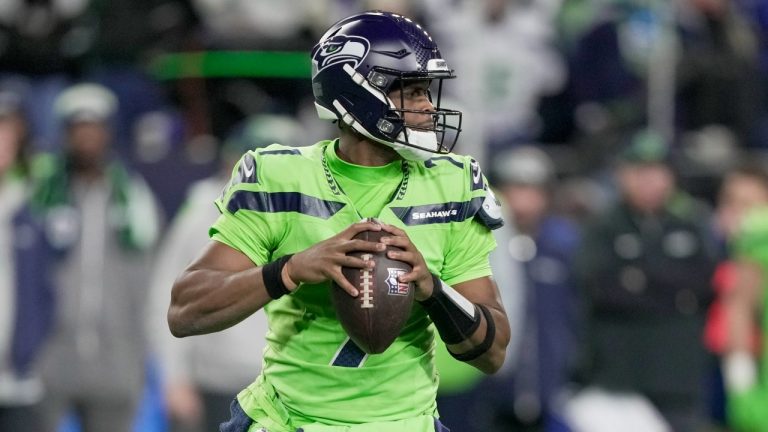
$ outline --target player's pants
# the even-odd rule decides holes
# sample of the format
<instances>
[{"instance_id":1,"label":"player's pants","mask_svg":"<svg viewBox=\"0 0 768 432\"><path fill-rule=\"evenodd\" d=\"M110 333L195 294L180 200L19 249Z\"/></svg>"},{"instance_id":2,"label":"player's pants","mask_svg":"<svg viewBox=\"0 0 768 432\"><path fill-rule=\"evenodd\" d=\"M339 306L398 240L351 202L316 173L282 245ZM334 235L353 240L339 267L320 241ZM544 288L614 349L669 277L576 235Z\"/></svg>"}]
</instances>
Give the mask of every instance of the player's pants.
<instances>
[{"instance_id":1,"label":"player's pants","mask_svg":"<svg viewBox=\"0 0 768 432\"><path fill-rule=\"evenodd\" d=\"M242 392L231 404L231 419L220 426L220 432L400 432L404 431L415 432L451 432L436 419L429 414L402 420L387 422L377 422L346 426L333 426L314 423L310 424L296 424L290 417L286 409L278 399L273 388L260 377L261 385L258 392ZM253 398L248 405L259 407L248 415L243 410L238 399L243 398Z\"/></svg>"}]
</instances>

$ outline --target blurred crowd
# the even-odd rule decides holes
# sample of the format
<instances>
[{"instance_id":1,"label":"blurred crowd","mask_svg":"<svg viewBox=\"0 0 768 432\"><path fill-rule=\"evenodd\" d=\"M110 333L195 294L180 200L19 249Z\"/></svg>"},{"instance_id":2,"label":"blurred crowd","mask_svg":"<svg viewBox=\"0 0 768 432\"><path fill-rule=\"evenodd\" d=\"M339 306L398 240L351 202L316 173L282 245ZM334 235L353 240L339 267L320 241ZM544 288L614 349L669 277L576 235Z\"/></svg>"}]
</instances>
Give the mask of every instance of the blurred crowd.
<instances>
[{"instance_id":1,"label":"blurred crowd","mask_svg":"<svg viewBox=\"0 0 768 432\"><path fill-rule=\"evenodd\" d=\"M491 261L513 332L502 372L489 378L441 353L437 359L442 378L438 406L445 425L457 431L687 432L768 430L768 274L768 2L759 0L346 0L0 0L0 432L210 431L227 418L230 399L258 375L267 322L262 312L221 333L181 340L171 337L165 319L172 281L207 240L207 230L218 215L213 204L241 153L276 142L300 147L337 135L332 126L316 119L309 77L309 50L326 28L344 16L372 8L400 12L425 24L459 78L448 84L446 105L464 111L463 131L455 151L478 158L505 209L507 224L495 233L498 246ZM264 67L265 51L305 56L307 68L280 75L249 72ZM234 51L251 63L221 66L215 74L200 66L207 55ZM177 71L166 67L174 57L182 64Z\"/></svg>"}]
</instances>

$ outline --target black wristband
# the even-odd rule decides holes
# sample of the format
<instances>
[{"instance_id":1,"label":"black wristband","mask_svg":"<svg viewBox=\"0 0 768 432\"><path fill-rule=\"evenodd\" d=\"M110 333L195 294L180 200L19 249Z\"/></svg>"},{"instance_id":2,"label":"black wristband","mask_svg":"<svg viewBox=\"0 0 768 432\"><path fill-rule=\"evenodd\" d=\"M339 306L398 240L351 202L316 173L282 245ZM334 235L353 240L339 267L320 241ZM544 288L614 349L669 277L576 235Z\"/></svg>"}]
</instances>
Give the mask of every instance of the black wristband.
<instances>
[{"instance_id":1,"label":"black wristband","mask_svg":"<svg viewBox=\"0 0 768 432\"><path fill-rule=\"evenodd\" d=\"M457 355L449 350L447 351L456 359L463 362L471 361L483 355L492 347L495 337L495 322L489 309L483 305L477 305L482 312L486 322L486 334L484 340L478 345L469 351Z\"/></svg>"},{"instance_id":2,"label":"black wristband","mask_svg":"<svg viewBox=\"0 0 768 432\"><path fill-rule=\"evenodd\" d=\"M433 290L431 295L427 299L420 301L416 301L426 308L427 308L433 305L436 301L436 297L442 293L443 293L442 286L442 282L438 276L434 274L431 274L433 283Z\"/></svg>"},{"instance_id":3,"label":"black wristband","mask_svg":"<svg viewBox=\"0 0 768 432\"><path fill-rule=\"evenodd\" d=\"M288 290L283 281L281 273L283 268L287 262L293 255L289 254L263 266L262 271L263 282L267 292L272 299L278 299L284 295L290 294L290 290Z\"/></svg>"},{"instance_id":4,"label":"black wristband","mask_svg":"<svg viewBox=\"0 0 768 432\"><path fill-rule=\"evenodd\" d=\"M435 325L442 340L447 344L454 344L462 342L473 334L478 327L481 320L477 305L471 304L474 308L473 315L466 311L466 305L462 307L442 289L442 282L437 276L433 274L433 291L431 297L419 302L425 309ZM462 297L456 292L453 297L460 296L459 303L468 301Z\"/></svg>"}]
</instances>

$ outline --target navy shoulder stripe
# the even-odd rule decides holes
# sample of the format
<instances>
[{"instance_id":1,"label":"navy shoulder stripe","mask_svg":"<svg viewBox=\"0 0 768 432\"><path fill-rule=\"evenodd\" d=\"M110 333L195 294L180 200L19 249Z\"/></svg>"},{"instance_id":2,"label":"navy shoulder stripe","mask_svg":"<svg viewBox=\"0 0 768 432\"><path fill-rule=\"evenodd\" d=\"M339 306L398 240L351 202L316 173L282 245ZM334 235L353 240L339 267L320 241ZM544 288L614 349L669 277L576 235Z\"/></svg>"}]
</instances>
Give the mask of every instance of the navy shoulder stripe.
<instances>
[{"instance_id":1,"label":"navy shoulder stripe","mask_svg":"<svg viewBox=\"0 0 768 432\"><path fill-rule=\"evenodd\" d=\"M345 203L325 200L296 192L260 192L240 190L233 193L227 205L227 210L233 214L240 210L253 210L268 213L295 212L324 219L328 219L334 215L346 205Z\"/></svg>"},{"instance_id":2,"label":"navy shoulder stripe","mask_svg":"<svg viewBox=\"0 0 768 432\"><path fill-rule=\"evenodd\" d=\"M483 204L485 197L476 197L469 201L461 202L450 202L408 207L389 207L393 212L404 224L409 226L418 225L455 222L461 222L467 219L474 217Z\"/></svg>"},{"instance_id":3,"label":"navy shoulder stripe","mask_svg":"<svg viewBox=\"0 0 768 432\"><path fill-rule=\"evenodd\" d=\"M295 149L282 149L280 150L264 150L259 152L259 154L264 155L300 155L301 153L299 150Z\"/></svg>"},{"instance_id":4,"label":"navy shoulder stripe","mask_svg":"<svg viewBox=\"0 0 768 432\"><path fill-rule=\"evenodd\" d=\"M445 160L462 170L464 167L463 163L455 160L448 156L440 156L431 158L424 162L426 168L432 168L436 166L435 161L441 160Z\"/></svg>"}]
</instances>

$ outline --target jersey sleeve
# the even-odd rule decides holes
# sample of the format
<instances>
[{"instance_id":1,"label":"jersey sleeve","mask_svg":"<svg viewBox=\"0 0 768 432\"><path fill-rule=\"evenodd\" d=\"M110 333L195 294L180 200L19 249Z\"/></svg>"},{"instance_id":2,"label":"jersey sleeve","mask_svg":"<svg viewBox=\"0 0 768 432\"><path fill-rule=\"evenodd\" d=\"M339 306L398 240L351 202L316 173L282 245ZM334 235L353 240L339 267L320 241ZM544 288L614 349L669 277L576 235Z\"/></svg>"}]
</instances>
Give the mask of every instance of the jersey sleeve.
<instances>
[{"instance_id":1,"label":"jersey sleeve","mask_svg":"<svg viewBox=\"0 0 768 432\"><path fill-rule=\"evenodd\" d=\"M452 231L441 275L441 279L449 285L453 285L470 280L492 275L489 257L491 252L496 248L496 242L490 230L503 226L500 206L489 187L488 183L476 161L470 159L468 170L468 198L472 208L476 209L475 214L455 227Z\"/></svg>"},{"instance_id":2,"label":"jersey sleeve","mask_svg":"<svg viewBox=\"0 0 768 432\"><path fill-rule=\"evenodd\" d=\"M763 266L768 266L768 207L762 207L751 210L747 213L744 218L740 229L733 243L733 252L736 257L748 260L753 261Z\"/></svg>"},{"instance_id":3,"label":"jersey sleeve","mask_svg":"<svg viewBox=\"0 0 768 432\"><path fill-rule=\"evenodd\" d=\"M440 276L443 281L449 285L453 285L470 280L492 275L489 257L490 253L496 246L496 242L489 228L476 220L465 222L466 225L454 232L449 242L449 248L446 254L443 268Z\"/></svg>"},{"instance_id":4,"label":"jersey sleeve","mask_svg":"<svg viewBox=\"0 0 768 432\"><path fill-rule=\"evenodd\" d=\"M267 186L261 178L258 153L250 151L245 153L235 166L230 180L215 203L221 214L209 230L209 234L212 239L227 245L245 254L258 266L268 263L277 245L278 235L275 224L269 224L268 215L262 212L249 210L249 205L265 192Z\"/></svg>"}]
</instances>

